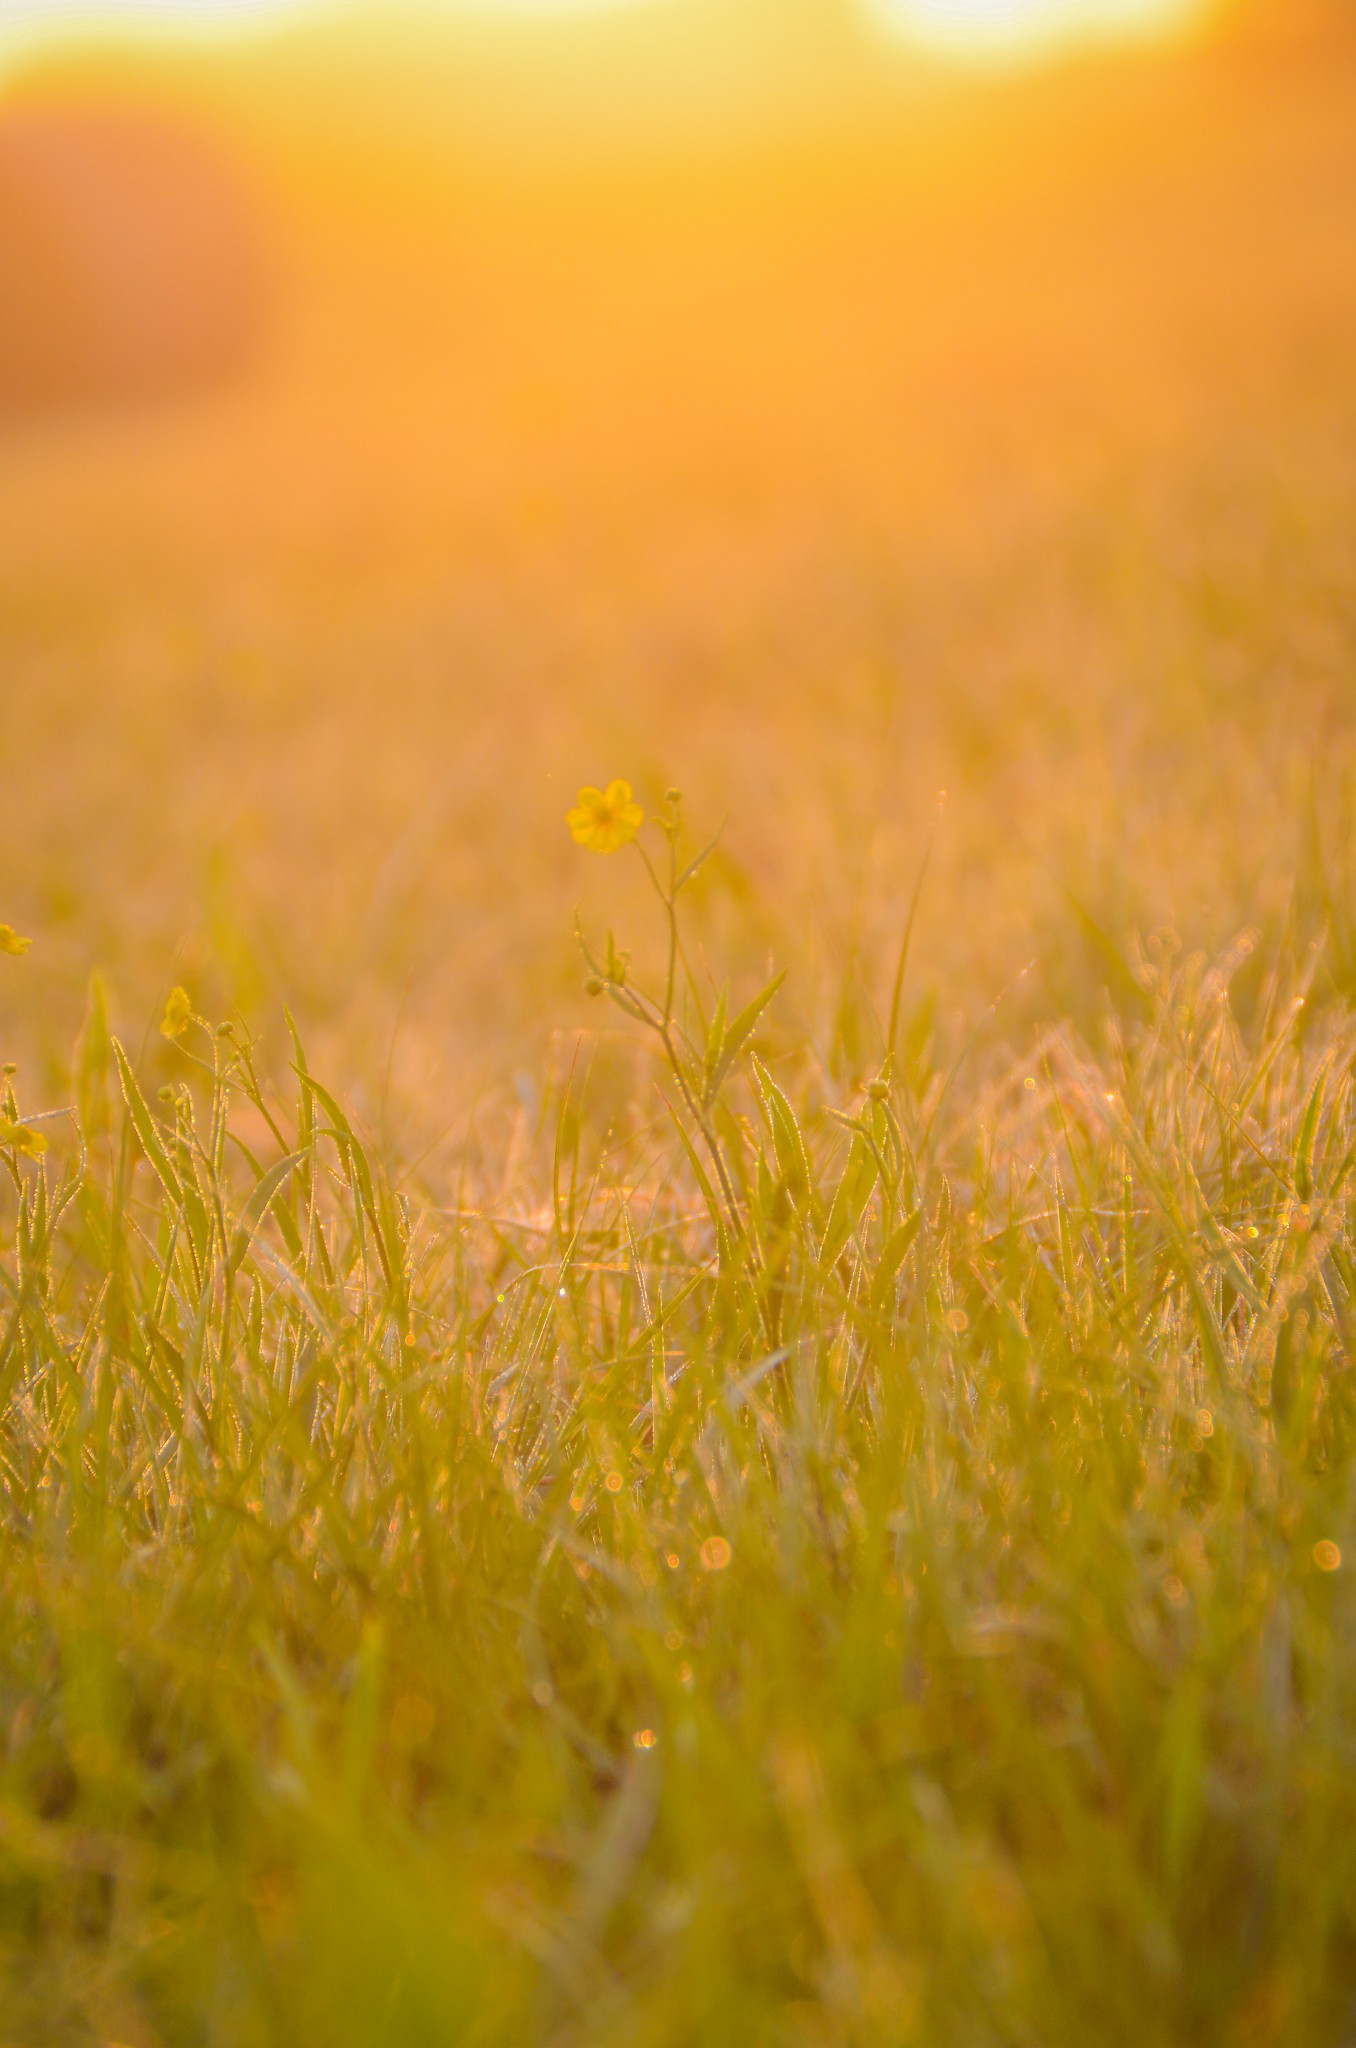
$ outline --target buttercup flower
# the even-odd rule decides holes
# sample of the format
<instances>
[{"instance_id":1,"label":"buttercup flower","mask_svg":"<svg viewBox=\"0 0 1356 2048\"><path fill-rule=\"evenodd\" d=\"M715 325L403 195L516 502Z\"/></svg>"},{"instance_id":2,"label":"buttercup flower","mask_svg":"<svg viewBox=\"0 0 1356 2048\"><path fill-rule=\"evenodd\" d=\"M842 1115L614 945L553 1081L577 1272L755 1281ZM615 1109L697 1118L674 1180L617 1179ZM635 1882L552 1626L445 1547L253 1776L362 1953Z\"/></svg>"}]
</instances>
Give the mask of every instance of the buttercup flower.
<instances>
[{"instance_id":1,"label":"buttercup flower","mask_svg":"<svg viewBox=\"0 0 1356 2048\"><path fill-rule=\"evenodd\" d=\"M581 846L600 853L614 853L634 838L644 820L643 808L634 800L631 784L619 779L610 783L604 792L589 785L578 792L576 806L567 813L566 821L574 839Z\"/></svg>"},{"instance_id":2,"label":"buttercup flower","mask_svg":"<svg viewBox=\"0 0 1356 2048\"><path fill-rule=\"evenodd\" d=\"M181 1037L192 1017L191 1003L187 992L180 986L176 986L171 992L167 1000L161 1026L162 1034L171 1039Z\"/></svg>"},{"instance_id":3,"label":"buttercup flower","mask_svg":"<svg viewBox=\"0 0 1356 2048\"><path fill-rule=\"evenodd\" d=\"M42 1133L6 1118L0 1118L0 1148L11 1149L25 1157L36 1160L42 1157L48 1149L48 1141Z\"/></svg>"},{"instance_id":4,"label":"buttercup flower","mask_svg":"<svg viewBox=\"0 0 1356 2048\"><path fill-rule=\"evenodd\" d=\"M21 955L28 951L32 943L31 939L19 935L10 924L0 924L0 954Z\"/></svg>"}]
</instances>

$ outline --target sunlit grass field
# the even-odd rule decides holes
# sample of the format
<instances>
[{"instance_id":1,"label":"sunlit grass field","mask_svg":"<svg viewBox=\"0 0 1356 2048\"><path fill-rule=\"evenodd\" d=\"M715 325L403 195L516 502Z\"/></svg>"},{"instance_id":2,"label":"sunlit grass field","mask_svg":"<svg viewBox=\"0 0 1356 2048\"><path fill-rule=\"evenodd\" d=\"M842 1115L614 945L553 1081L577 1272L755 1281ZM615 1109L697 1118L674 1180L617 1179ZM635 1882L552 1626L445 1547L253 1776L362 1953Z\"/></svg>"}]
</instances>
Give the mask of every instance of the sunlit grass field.
<instances>
[{"instance_id":1,"label":"sunlit grass field","mask_svg":"<svg viewBox=\"0 0 1356 2048\"><path fill-rule=\"evenodd\" d=\"M1327 38L1148 54L919 94L907 118L586 165L442 158L285 132L265 96L213 103L271 204L281 296L272 348L254 378L213 398L4 426L0 449L0 1229L0 2043L284 2048L1349 2048L1356 2039L1356 846L1356 48ZM576 790L633 786L615 851L575 843Z\"/></svg>"}]
</instances>

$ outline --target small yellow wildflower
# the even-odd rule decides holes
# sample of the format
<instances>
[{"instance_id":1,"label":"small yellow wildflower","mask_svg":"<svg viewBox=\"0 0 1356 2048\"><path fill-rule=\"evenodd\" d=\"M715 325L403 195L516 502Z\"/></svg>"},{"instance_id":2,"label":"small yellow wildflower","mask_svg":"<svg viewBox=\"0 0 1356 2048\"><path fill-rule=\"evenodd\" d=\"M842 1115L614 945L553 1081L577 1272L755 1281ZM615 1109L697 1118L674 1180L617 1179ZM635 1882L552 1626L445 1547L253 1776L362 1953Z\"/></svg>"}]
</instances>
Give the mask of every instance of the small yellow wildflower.
<instances>
[{"instance_id":1,"label":"small yellow wildflower","mask_svg":"<svg viewBox=\"0 0 1356 2048\"><path fill-rule=\"evenodd\" d=\"M176 986L171 992L167 1000L161 1026L162 1034L171 1039L176 1039L182 1036L192 1018L191 1001L183 986Z\"/></svg>"},{"instance_id":2,"label":"small yellow wildflower","mask_svg":"<svg viewBox=\"0 0 1356 2048\"><path fill-rule=\"evenodd\" d=\"M605 791L587 785L578 792L576 806L567 813L566 820L575 842L590 850L602 853L614 853L634 838L644 820L643 808L634 799L631 784L621 779L610 782Z\"/></svg>"},{"instance_id":3,"label":"small yellow wildflower","mask_svg":"<svg viewBox=\"0 0 1356 2048\"><path fill-rule=\"evenodd\" d=\"M32 943L30 938L19 935L11 925L0 923L0 954L17 956L25 954L30 948Z\"/></svg>"},{"instance_id":4,"label":"small yellow wildflower","mask_svg":"<svg viewBox=\"0 0 1356 2048\"><path fill-rule=\"evenodd\" d=\"M48 1150L48 1141L43 1134L24 1125L5 1118L0 1120L0 1148L11 1148L18 1153L31 1159L40 1159Z\"/></svg>"}]
</instances>

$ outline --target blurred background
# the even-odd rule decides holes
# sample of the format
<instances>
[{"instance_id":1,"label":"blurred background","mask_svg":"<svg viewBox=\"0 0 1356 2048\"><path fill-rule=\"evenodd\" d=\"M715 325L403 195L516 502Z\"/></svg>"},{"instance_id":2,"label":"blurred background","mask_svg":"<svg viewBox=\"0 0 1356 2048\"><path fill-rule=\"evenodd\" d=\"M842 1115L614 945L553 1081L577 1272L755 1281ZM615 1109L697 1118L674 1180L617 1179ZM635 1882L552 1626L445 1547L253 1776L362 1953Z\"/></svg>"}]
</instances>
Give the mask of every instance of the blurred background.
<instances>
[{"instance_id":1,"label":"blurred background","mask_svg":"<svg viewBox=\"0 0 1356 2048\"><path fill-rule=\"evenodd\" d=\"M586 1022L570 940L573 904L627 924L633 876L572 849L561 820L578 783L628 775L647 804L678 781L699 823L731 822L702 916L719 977L790 960L792 1014L845 1071L869 1060L844 989L878 995L942 790L948 795L917 939L918 1028L960 1031L1026 971L1004 1017L1094 1016L1137 931L1208 946L1283 924L1297 886L1344 897L1356 587L1356 19L1339 0L652 0L274 5L0 0L0 914L38 942L0 989L4 1044L58 1090L93 966L110 975L121 1028L137 1037L175 980L270 1027L291 1001L354 1090L437 1122L483 1080L539 1073L553 1034Z\"/></svg>"}]
</instances>

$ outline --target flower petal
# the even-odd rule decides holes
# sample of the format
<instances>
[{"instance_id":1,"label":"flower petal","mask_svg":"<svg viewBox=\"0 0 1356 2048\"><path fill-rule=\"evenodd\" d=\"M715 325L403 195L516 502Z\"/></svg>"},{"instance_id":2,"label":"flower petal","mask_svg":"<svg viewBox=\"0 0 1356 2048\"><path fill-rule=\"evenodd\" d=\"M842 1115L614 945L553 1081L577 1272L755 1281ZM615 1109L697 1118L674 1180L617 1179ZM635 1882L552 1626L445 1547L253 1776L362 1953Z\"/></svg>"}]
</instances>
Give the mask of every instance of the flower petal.
<instances>
[{"instance_id":1,"label":"flower petal","mask_svg":"<svg viewBox=\"0 0 1356 2048\"><path fill-rule=\"evenodd\" d=\"M191 1000L186 990L177 985L171 992L167 1000L160 1028L163 1035L172 1039L182 1036L192 1018Z\"/></svg>"},{"instance_id":2,"label":"flower petal","mask_svg":"<svg viewBox=\"0 0 1356 2048\"><path fill-rule=\"evenodd\" d=\"M48 1149L48 1141L42 1133L6 1118L0 1120L0 1147L9 1148L31 1159L40 1159Z\"/></svg>"}]
</instances>

